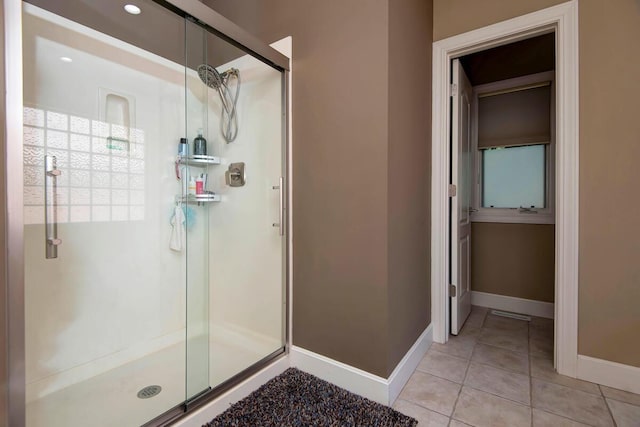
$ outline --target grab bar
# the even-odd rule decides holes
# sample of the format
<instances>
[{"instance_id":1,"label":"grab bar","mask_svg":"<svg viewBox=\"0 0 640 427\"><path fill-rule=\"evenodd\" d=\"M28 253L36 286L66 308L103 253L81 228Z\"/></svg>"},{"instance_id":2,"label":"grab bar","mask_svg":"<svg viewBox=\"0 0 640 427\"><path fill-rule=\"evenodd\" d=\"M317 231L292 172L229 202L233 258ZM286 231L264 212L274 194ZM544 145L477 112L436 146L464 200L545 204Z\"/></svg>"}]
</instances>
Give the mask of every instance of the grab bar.
<instances>
[{"instance_id":1,"label":"grab bar","mask_svg":"<svg viewBox=\"0 0 640 427\"><path fill-rule=\"evenodd\" d=\"M63 241L57 237L57 178L62 172L57 167L57 160L55 156L49 155L45 155L45 233L46 253L46 259L58 258L58 247Z\"/></svg>"},{"instance_id":2,"label":"grab bar","mask_svg":"<svg viewBox=\"0 0 640 427\"><path fill-rule=\"evenodd\" d=\"M274 227L278 227L280 236L284 235L284 194L284 178L281 176L279 179L279 186L273 186L272 189L279 189L279 222L271 224Z\"/></svg>"}]
</instances>

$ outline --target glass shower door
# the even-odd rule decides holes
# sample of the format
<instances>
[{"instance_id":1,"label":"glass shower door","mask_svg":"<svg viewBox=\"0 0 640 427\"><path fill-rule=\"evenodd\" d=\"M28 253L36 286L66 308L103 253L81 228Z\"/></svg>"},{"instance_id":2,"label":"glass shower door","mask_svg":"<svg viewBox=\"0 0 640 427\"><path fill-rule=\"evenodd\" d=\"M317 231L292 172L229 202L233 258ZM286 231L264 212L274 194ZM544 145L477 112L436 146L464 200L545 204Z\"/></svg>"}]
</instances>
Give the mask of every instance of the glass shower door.
<instances>
[{"instance_id":1,"label":"glass shower door","mask_svg":"<svg viewBox=\"0 0 640 427\"><path fill-rule=\"evenodd\" d=\"M27 426L139 426L185 401L186 248L171 226L179 184L175 179L173 163L185 128L184 91L184 19L149 1L137 1L141 15L129 15L119 2L41 1L42 8L24 2L23 14L24 68L24 198Z\"/></svg>"},{"instance_id":2,"label":"glass shower door","mask_svg":"<svg viewBox=\"0 0 640 427\"><path fill-rule=\"evenodd\" d=\"M285 342L285 231L284 144L283 73L195 24L187 22L187 135L191 144L191 152L199 155L195 142L201 133L206 142L206 154L215 158L215 163L203 168L191 168L192 175L206 174L205 192L215 193L215 202L191 204L196 223L207 222L208 240L193 232L187 232L188 260L188 274L195 273L188 281L188 312L201 313L201 298L207 298L208 343L208 385L215 388L273 354L283 350ZM200 374L204 369L196 363L188 366L187 388L193 392L204 387ZM201 315L188 316L188 330L191 323L198 325ZM197 346L189 343L187 353L198 354ZM198 267L204 254L207 270Z\"/></svg>"}]
</instances>

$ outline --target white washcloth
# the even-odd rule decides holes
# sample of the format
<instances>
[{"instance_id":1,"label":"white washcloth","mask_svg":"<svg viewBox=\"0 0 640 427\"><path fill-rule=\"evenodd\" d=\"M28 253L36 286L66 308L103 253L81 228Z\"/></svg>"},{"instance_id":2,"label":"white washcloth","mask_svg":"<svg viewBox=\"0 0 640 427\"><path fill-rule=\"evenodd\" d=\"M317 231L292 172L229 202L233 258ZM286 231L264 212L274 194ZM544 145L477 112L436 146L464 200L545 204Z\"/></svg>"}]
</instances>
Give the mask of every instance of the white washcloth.
<instances>
[{"instance_id":1,"label":"white washcloth","mask_svg":"<svg viewBox=\"0 0 640 427\"><path fill-rule=\"evenodd\" d=\"M172 228L170 240L170 249L176 251L180 252L182 249L184 230L184 224L185 220L184 213L181 206L176 206L174 210L174 214L171 220L171 224Z\"/></svg>"}]
</instances>

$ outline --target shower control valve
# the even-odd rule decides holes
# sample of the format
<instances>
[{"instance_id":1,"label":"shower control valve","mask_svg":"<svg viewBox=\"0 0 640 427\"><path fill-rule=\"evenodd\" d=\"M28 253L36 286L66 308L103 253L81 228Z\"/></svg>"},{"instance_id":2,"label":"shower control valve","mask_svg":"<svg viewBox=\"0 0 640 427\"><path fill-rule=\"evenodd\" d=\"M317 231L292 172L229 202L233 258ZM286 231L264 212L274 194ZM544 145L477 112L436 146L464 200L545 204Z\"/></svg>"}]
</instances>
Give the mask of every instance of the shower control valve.
<instances>
[{"instance_id":1,"label":"shower control valve","mask_svg":"<svg viewBox=\"0 0 640 427\"><path fill-rule=\"evenodd\" d=\"M246 182L245 163L243 162L238 162L236 163L231 163L225 173L225 180L227 185L231 187L239 187L244 186Z\"/></svg>"}]
</instances>

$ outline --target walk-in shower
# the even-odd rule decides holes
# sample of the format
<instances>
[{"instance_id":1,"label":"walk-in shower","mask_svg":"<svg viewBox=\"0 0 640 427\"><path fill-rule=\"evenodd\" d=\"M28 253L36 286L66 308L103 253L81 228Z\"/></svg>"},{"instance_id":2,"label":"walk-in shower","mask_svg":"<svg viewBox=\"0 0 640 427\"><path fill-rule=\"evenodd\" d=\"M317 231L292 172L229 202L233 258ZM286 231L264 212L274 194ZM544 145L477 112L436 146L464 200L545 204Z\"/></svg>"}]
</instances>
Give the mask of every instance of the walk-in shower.
<instances>
[{"instance_id":1,"label":"walk-in shower","mask_svg":"<svg viewBox=\"0 0 640 427\"><path fill-rule=\"evenodd\" d=\"M196 0L155 1L131 0L141 13L130 14L119 0L22 1L22 106L22 143L8 147L8 162L22 164L23 176L8 179L9 192L21 193L24 202L10 208L18 215L24 249L23 264L10 266L23 269L25 282L9 284L24 291L22 363L14 356L13 380L24 383L24 391L11 405L13 426L114 426L159 425L180 416L284 354L286 343L286 161L286 84L288 59L262 44ZM227 176L234 172L242 164L243 185L231 185ZM206 139L206 154L195 154L194 139ZM197 191L187 184L198 181Z\"/></svg>"}]
</instances>

